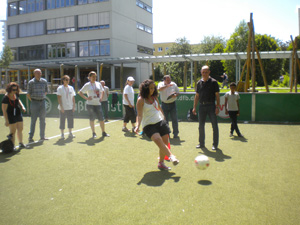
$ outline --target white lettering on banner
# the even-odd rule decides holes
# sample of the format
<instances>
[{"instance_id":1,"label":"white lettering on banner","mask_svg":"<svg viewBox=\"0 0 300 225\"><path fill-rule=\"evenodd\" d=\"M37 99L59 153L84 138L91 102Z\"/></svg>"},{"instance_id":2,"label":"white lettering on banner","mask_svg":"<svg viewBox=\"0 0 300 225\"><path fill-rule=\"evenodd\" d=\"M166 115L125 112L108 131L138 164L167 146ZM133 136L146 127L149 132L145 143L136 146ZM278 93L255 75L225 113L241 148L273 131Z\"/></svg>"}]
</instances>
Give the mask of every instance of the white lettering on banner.
<instances>
[{"instance_id":1,"label":"white lettering on banner","mask_svg":"<svg viewBox=\"0 0 300 225\"><path fill-rule=\"evenodd\" d=\"M179 101L194 101L194 95L193 95L190 97L186 95L181 95L176 99Z\"/></svg>"},{"instance_id":2,"label":"white lettering on banner","mask_svg":"<svg viewBox=\"0 0 300 225\"><path fill-rule=\"evenodd\" d=\"M81 100L76 103L75 104L75 112L76 110L78 114L83 111L87 111L87 106L86 101L81 101ZM121 108L122 104L118 101L115 105L114 108L110 103L108 100L108 111L114 112L118 111L116 112L121 112Z\"/></svg>"}]
</instances>

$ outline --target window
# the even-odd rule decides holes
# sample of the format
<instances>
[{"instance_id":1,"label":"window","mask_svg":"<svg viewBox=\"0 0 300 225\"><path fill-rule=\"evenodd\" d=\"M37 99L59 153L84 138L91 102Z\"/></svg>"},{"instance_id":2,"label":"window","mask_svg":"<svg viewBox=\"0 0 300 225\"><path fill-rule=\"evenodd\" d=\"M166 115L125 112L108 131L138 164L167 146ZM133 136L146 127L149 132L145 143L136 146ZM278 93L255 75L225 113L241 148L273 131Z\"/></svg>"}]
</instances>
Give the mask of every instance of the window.
<instances>
[{"instance_id":1,"label":"window","mask_svg":"<svg viewBox=\"0 0 300 225\"><path fill-rule=\"evenodd\" d=\"M64 17L53 19L48 19L47 22L47 34L62 33L75 31L75 17L73 16L69 16L71 17Z\"/></svg>"},{"instance_id":2,"label":"window","mask_svg":"<svg viewBox=\"0 0 300 225\"><path fill-rule=\"evenodd\" d=\"M9 39L17 38L17 31L18 25L10 25L9 28Z\"/></svg>"},{"instance_id":3,"label":"window","mask_svg":"<svg viewBox=\"0 0 300 225\"><path fill-rule=\"evenodd\" d=\"M19 14L25 14L27 12L26 9L26 1L20 1L19 4Z\"/></svg>"},{"instance_id":4,"label":"window","mask_svg":"<svg viewBox=\"0 0 300 225\"><path fill-rule=\"evenodd\" d=\"M146 47L138 45L137 47L137 51L141 53L150 54L148 55L153 55L153 49Z\"/></svg>"},{"instance_id":5,"label":"window","mask_svg":"<svg viewBox=\"0 0 300 225\"><path fill-rule=\"evenodd\" d=\"M163 48L162 47L158 47L158 52L162 52L163 50Z\"/></svg>"},{"instance_id":6,"label":"window","mask_svg":"<svg viewBox=\"0 0 300 225\"><path fill-rule=\"evenodd\" d=\"M44 29L45 25L44 21L38 21L34 22L21 24L19 24L19 37L27 37L32 36L43 35L44 33Z\"/></svg>"},{"instance_id":7,"label":"window","mask_svg":"<svg viewBox=\"0 0 300 225\"><path fill-rule=\"evenodd\" d=\"M73 6L74 6L74 0L66 0L66 7Z\"/></svg>"},{"instance_id":8,"label":"window","mask_svg":"<svg viewBox=\"0 0 300 225\"><path fill-rule=\"evenodd\" d=\"M152 7L143 2L139 0L136 0L136 5L145 10L149 12L150 13L152 13Z\"/></svg>"},{"instance_id":9,"label":"window","mask_svg":"<svg viewBox=\"0 0 300 225\"><path fill-rule=\"evenodd\" d=\"M47 0L47 9L55 9L55 0Z\"/></svg>"},{"instance_id":10,"label":"window","mask_svg":"<svg viewBox=\"0 0 300 225\"><path fill-rule=\"evenodd\" d=\"M36 0L36 11L40 11L44 10L44 0Z\"/></svg>"},{"instance_id":11,"label":"window","mask_svg":"<svg viewBox=\"0 0 300 225\"><path fill-rule=\"evenodd\" d=\"M65 1L63 0L56 0L56 8L66 7L65 6Z\"/></svg>"},{"instance_id":12,"label":"window","mask_svg":"<svg viewBox=\"0 0 300 225\"><path fill-rule=\"evenodd\" d=\"M14 3L10 3L9 6L9 16L13 16L17 15L17 4L15 1Z\"/></svg>"},{"instance_id":13,"label":"window","mask_svg":"<svg viewBox=\"0 0 300 225\"><path fill-rule=\"evenodd\" d=\"M99 40L87 41L79 42L79 55L80 57L93 56L97 56L101 55L102 56L106 56L110 55L110 40L108 39L104 39L106 40Z\"/></svg>"},{"instance_id":14,"label":"window","mask_svg":"<svg viewBox=\"0 0 300 225\"><path fill-rule=\"evenodd\" d=\"M109 28L109 12L103 12L101 13L96 13L80 15L78 17L78 30L81 31L90 30L101 29L105 29Z\"/></svg>"},{"instance_id":15,"label":"window","mask_svg":"<svg viewBox=\"0 0 300 225\"><path fill-rule=\"evenodd\" d=\"M38 45L36 46L20 47L19 50L19 60L21 61L34 60L38 60L45 59L45 55L44 46L42 45Z\"/></svg>"},{"instance_id":16,"label":"window","mask_svg":"<svg viewBox=\"0 0 300 225\"><path fill-rule=\"evenodd\" d=\"M152 33L152 28L145 25L141 23L137 22L137 29L142 30L148 33Z\"/></svg>"},{"instance_id":17,"label":"window","mask_svg":"<svg viewBox=\"0 0 300 225\"><path fill-rule=\"evenodd\" d=\"M75 42L70 42L72 43L67 43L67 46L66 57L75 57Z\"/></svg>"},{"instance_id":18,"label":"window","mask_svg":"<svg viewBox=\"0 0 300 225\"><path fill-rule=\"evenodd\" d=\"M49 59L54 58L62 58L71 57L75 57L75 42L71 42L69 43L65 43L53 44L49 44L47 47L47 51L48 57Z\"/></svg>"},{"instance_id":19,"label":"window","mask_svg":"<svg viewBox=\"0 0 300 225\"><path fill-rule=\"evenodd\" d=\"M27 13L35 12L35 0L27 0Z\"/></svg>"},{"instance_id":20,"label":"window","mask_svg":"<svg viewBox=\"0 0 300 225\"><path fill-rule=\"evenodd\" d=\"M78 5L87 4L87 0L78 0Z\"/></svg>"}]
</instances>

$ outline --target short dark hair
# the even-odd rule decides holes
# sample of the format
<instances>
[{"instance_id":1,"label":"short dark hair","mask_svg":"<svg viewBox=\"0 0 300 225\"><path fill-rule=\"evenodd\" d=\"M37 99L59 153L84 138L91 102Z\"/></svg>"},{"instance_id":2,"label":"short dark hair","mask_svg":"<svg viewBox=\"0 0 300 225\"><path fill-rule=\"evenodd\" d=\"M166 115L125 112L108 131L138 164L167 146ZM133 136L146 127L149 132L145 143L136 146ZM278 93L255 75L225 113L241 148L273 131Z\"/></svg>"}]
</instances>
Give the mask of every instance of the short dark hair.
<instances>
[{"instance_id":1,"label":"short dark hair","mask_svg":"<svg viewBox=\"0 0 300 225\"><path fill-rule=\"evenodd\" d=\"M234 82L230 83L230 87L233 86L237 87L236 86L236 84L237 83Z\"/></svg>"},{"instance_id":2,"label":"short dark hair","mask_svg":"<svg viewBox=\"0 0 300 225\"><path fill-rule=\"evenodd\" d=\"M139 88L140 92L140 96L143 98L148 98L150 92L149 89L150 85L153 84L155 85L155 90L152 96L157 98L158 94L157 88L153 80L148 79L144 81L140 84Z\"/></svg>"}]
</instances>

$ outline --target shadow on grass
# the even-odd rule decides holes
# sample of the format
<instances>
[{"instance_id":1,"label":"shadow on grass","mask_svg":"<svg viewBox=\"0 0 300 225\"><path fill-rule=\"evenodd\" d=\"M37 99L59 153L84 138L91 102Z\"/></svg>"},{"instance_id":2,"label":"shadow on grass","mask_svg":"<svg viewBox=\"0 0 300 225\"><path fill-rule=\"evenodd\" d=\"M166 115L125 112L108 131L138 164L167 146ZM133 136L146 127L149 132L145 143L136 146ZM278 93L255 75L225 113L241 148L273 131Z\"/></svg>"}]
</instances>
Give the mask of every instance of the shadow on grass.
<instances>
[{"instance_id":1,"label":"shadow on grass","mask_svg":"<svg viewBox=\"0 0 300 225\"><path fill-rule=\"evenodd\" d=\"M126 137L135 137L138 135L136 133L130 132L125 132L124 135Z\"/></svg>"},{"instance_id":2,"label":"shadow on grass","mask_svg":"<svg viewBox=\"0 0 300 225\"><path fill-rule=\"evenodd\" d=\"M27 149L32 149L39 146L43 145L44 141L38 141L36 142L28 143L27 146L26 150Z\"/></svg>"},{"instance_id":3,"label":"shadow on grass","mask_svg":"<svg viewBox=\"0 0 300 225\"><path fill-rule=\"evenodd\" d=\"M61 139L57 140L57 142L53 144L56 145L63 146L69 143L73 142L73 138L69 138L69 137L66 139Z\"/></svg>"},{"instance_id":4,"label":"shadow on grass","mask_svg":"<svg viewBox=\"0 0 300 225\"><path fill-rule=\"evenodd\" d=\"M182 145L180 144L186 141L180 139L180 137L176 138L170 138L170 144L173 145Z\"/></svg>"},{"instance_id":5,"label":"shadow on grass","mask_svg":"<svg viewBox=\"0 0 300 225\"><path fill-rule=\"evenodd\" d=\"M180 182L179 181L181 177L178 176L174 177L172 176L176 174L174 172L164 171L153 171L146 173L142 179L137 183L137 185L141 185L142 183L148 186L154 186L152 187L162 186L166 180L173 179L175 183L176 182Z\"/></svg>"},{"instance_id":6,"label":"shadow on grass","mask_svg":"<svg viewBox=\"0 0 300 225\"><path fill-rule=\"evenodd\" d=\"M207 157L214 158L216 161L221 162L225 161L225 159L231 159L231 156L225 155L222 151L222 150L218 148L216 151L210 151L205 147L203 148L202 149L203 152L198 152L201 153L202 153L206 155Z\"/></svg>"},{"instance_id":7,"label":"shadow on grass","mask_svg":"<svg viewBox=\"0 0 300 225\"><path fill-rule=\"evenodd\" d=\"M93 146L98 143L102 142L104 139L104 137L100 137L99 139L90 138L84 142L77 142L80 144L85 144L89 146Z\"/></svg>"},{"instance_id":8,"label":"shadow on grass","mask_svg":"<svg viewBox=\"0 0 300 225\"><path fill-rule=\"evenodd\" d=\"M0 163L4 163L9 161L10 159L10 158L19 153L19 151L13 151L15 152L7 153L0 153Z\"/></svg>"},{"instance_id":9,"label":"shadow on grass","mask_svg":"<svg viewBox=\"0 0 300 225\"><path fill-rule=\"evenodd\" d=\"M200 180L199 179L198 184L205 186L211 185L213 183L211 181L207 180Z\"/></svg>"},{"instance_id":10,"label":"shadow on grass","mask_svg":"<svg viewBox=\"0 0 300 225\"><path fill-rule=\"evenodd\" d=\"M231 139L231 140L236 141L244 142L248 142L247 138L243 137L233 136Z\"/></svg>"}]
</instances>

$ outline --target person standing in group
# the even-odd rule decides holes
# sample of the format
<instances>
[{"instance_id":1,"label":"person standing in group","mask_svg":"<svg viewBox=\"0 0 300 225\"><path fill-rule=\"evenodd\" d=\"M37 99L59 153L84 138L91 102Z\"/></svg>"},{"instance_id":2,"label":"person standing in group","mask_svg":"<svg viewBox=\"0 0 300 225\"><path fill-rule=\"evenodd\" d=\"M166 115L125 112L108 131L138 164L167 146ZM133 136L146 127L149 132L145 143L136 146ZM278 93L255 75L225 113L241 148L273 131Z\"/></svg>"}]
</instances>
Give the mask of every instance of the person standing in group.
<instances>
[{"instance_id":1,"label":"person standing in group","mask_svg":"<svg viewBox=\"0 0 300 225\"><path fill-rule=\"evenodd\" d=\"M104 118L105 122L108 122L108 103L109 89L106 85L105 87L105 82L106 81L102 80L100 82L104 90L103 95L103 97L101 103L103 115L103 120Z\"/></svg>"},{"instance_id":2,"label":"person standing in group","mask_svg":"<svg viewBox=\"0 0 300 225\"><path fill-rule=\"evenodd\" d=\"M75 95L76 95L73 87L69 85L70 79L69 75L64 75L62 78L62 85L59 86L57 90L58 106L60 118L60 125L59 127L61 131L61 139L65 139L64 138L65 120L67 119L69 132L69 138L74 138L76 137L72 134L72 130L74 126L74 116L73 116L75 109Z\"/></svg>"},{"instance_id":3,"label":"person standing in group","mask_svg":"<svg viewBox=\"0 0 300 225\"><path fill-rule=\"evenodd\" d=\"M172 122L173 134L173 138L178 138L179 131L178 128L178 123L177 110L176 101L177 97L179 94L179 89L176 83L172 81L171 80L171 76L169 75L165 75L163 79L163 81L158 84L158 89L160 92L160 96L161 100L162 108L163 111L167 122L169 122L169 114L170 114Z\"/></svg>"},{"instance_id":4,"label":"person standing in group","mask_svg":"<svg viewBox=\"0 0 300 225\"><path fill-rule=\"evenodd\" d=\"M45 120L46 116L46 105L45 100L48 90L47 84L47 80L43 78L41 78L43 72L39 69L35 69L33 73L34 74L34 78L29 81L28 84L27 97L31 102L30 106L31 122L29 136L29 142L34 142L33 137L34 135L36 122L38 117L39 117L40 127L40 141L48 140L45 136L45 130L46 124Z\"/></svg>"},{"instance_id":5,"label":"person standing in group","mask_svg":"<svg viewBox=\"0 0 300 225\"><path fill-rule=\"evenodd\" d=\"M222 90L225 86L228 88L229 88L228 85L228 75L226 73L222 73L224 74L220 76L223 78L222 86Z\"/></svg>"},{"instance_id":6,"label":"person standing in group","mask_svg":"<svg viewBox=\"0 0 300 225\"><path fill-rule=\"evenodd\" d=\"M159 149L159 159L158 168L161 170L168 170L171 169L164 164L164 160L165 156L168 156L173 165L177 165L180 161L173 155L168 147L170 129L167 123L164 119L163 111L160 106L157 98L158 96L158 92L156 87L154 81L148 79L141 83L140 88L140 96L137 101L137 110L138 114L137 118L137 125L134 132L138 133L141 124L143 128L143 131L151 140L155 142Z\"/></svg>"},{"instance_id":7,"label":"person standing in group","mask_svg":"<svg viewBox=\"0 0 300 225\"><path fill-rule=\"evenodd\" d=\"M87 101L87 110L89 115L90 125L92 132L92 137L96 139L97 136L95 132L95 125L94 120L97 118L100 124L100 126L102 133L102 137L109 137L110 135L105 132L105 124L103 120L103 118L101 104L102 99L104 90L100 82L96 82L97 76L96 72L92 71L88 74L89 83L88 81L81 89L80 88L79 94L81 97ZM83 95L87 93L87 96Z\"/></svg>"},{"instance_id":8,"label":"person standing in group","mask_svg":"<svg viewBox=\"0 0 300 225\"><path fill-rule=\"evenodd\" d=\"M134 105L134 90L132 86L134 84L135 80L132 76L129 76L127 79L125 89L124 87L123 96L123 105L125 109L125 113L123 126L122 131L125 132L129 132L129 131L126 126L129 121L131 121L132 127L132 132L134 132L136 120L136 113Z\"/></svg>"},{"instance_id":9,"label":"person standing in group","mask_svg":"<svg viewBox=\"0 0 300 225\"><path fill-rule=\"evenodd\" d=\"M240 115L239 102L240 97L238 93L237 91L236 93L236 85L233 81L230 85L230 91L225 94L225 114L228 115L228 113L231 120L231 126L230 135L228 136L232 137L233 135L234 129L239 137L243 137L243 136L240 132L237 123L237 116L239 116Z\"/></svg>"},{"instance_id":10,"label":"person standing in group","mask_svg":"<svg viewBox=\"0 0 300 225\"><path fill-rule=\"evenodd\" d=\"M197 83L196 92L194 100L194 104L192 112L196 115L196 108L199 101L199 143L195 148L205 148L205 123L207 115L208 115L212 124L213 132L213 141L212 150L217 150L219 142L219 134L217 116L215 115L219 114L220 101L219 88L218 84L216 80L210 77L210 70L208 66L203 66L201 70L202 77ZM216 105L215 103L216 100Z\"/></svg>"},{"instance_id":11,"label":"person standing in group","mask_svg":"<svg viewBox=\"0 0 300 225\"><path fill-rule=\"evenodd\" d=\"M26 148L27 146L23 144L23 133L22 135L23 127L23 119L21 110L26 113L26 110L24 106L19 98L19 93L20 89L18 84L14 82L12 82L7 85L6 89L6 93L3 98L2 101L2 108L3 116L5 120L5 126L9 127L10 131L10 135L12 135L12 141L15 147L15 134L17 131L17 135L19 142L19 148ZM13 149L16 150L16 148Z\"/></svg>"}]
</instances>

